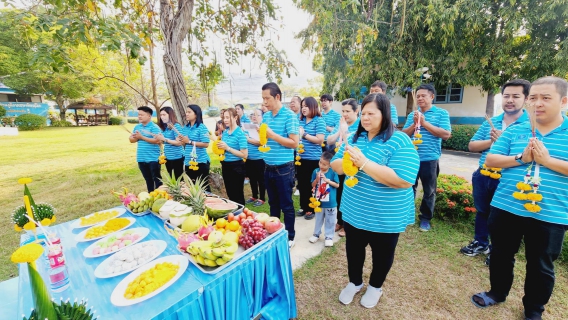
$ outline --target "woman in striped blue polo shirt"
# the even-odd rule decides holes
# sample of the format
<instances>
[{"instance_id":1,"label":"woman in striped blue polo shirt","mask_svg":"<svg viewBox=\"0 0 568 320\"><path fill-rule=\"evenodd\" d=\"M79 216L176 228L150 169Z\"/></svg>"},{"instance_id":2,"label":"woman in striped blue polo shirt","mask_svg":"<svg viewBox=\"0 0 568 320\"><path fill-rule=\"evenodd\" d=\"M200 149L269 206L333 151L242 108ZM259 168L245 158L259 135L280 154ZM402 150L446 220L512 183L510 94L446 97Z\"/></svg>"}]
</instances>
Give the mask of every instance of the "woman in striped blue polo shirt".
<instances>
[{"instance_id":1,"label":"woman in striped blue polo shirt","mask_svg":"<svg viewBox=\"0 0 568 320\"><path fill-rule=\"evenodd\" d=\"M264 178L265 164L262 153L258 149L260 142L247 136L248 148L248 155L246 163L245 162L247 176L249 176L252 196L246 203L253 203L254 206L259 206L264 204L266 191L265 187ZM263 113L261 109L255 109L251 115L252 123L259 125L262 123Z\"/></svg>"},{"instance_id":2,"label":"woman in striped blue polo shirt","mask_svg":"<svg viewBox=\"0 0 568 320\"><path fill-rule=\"evenodd\" d=\"M182 126L178 123L174 110L170 107L164 107L160 109L160 116L158 120L158 125L163 133L158 138L164 143L164 151L167 161L165 165L168 173L170 174L174 173L175 177L180 177L184 171L184 149L182 145L182 142L177 139L178 134L174 130L170 128L169 124L173 125L177 132L181 133L183 130Z\"/></svg>"},{"instance_id":3,"label":"woman in striped blue polo shirt","mask_svg":"<svg viewBox=\"0 0 568 320\"><path fill-rule=\"evenodd\" d=\"M244 123L251 123L250 119L245 115L244 110L244 106L241 104L237 104L236 103L235 108L239 117L240 125L241 125Z\"/></svg>"},{"instance_id":4,"label":"woman in striped blue polo shirt","mask_svg":"<svg viewBox=\"0 0 568 320\"><path fill-rule=\"evenodd\" d=\"M225 159L221 162L222 168L222 173L227 195L230 200L243 205L245 204L243 185L246 171L243 159L246 159L248 155L248 146L246 136L240 126L240 122L239 117L235 108L229 108L222 114L222 118L227 129L222 133L222 140L217 142L217 146L221 149L225 150Z\"/></svg>"},{"instance_id":5,"label":"woman in striped blue polo shirt","mask_svg":"<svg viewBox=\"0 0 568 320\"><path fill-rule=\"evenodd\" d=\"M314 170L318 168L319 160L322 153L322 149L321 145L323 141L326 130L326 126L325 122L321 116L316 99L312 97L307 97L301 101L301 113L299 125L299 131L304 152L298 155L301 157L300 164L296 168L298 183L298 187L300 195L300 207L305 215L306 220L314 219L315 215L309 206L312 193L312 186L311 175Z\"/></svg>"},{"instance_id":6,"label":"woman in striped blue polo shirt","mask_svg":"<svg viewBox=\"0 0 568 320\"><path fill-rule=\"evenodd\" d=\"M399 234L405 231L407 225L412 224L414 220L414 202L412 186L416 178L419 167L419 157L409 137L395 128L391 120L389 99L384 94L370 94L362 102L361 122L356 132L348 137L332 160L332 168L339 174L343 174L343 157L345 152L349 153L353 164L359 169L355 175L359 182L353 186L344 188L341 206L346 234L346 250L348 267L349 283L340 293L339 300L344 304L351 303L356 293L360 291L363 285L362 276L367 244L372 248L372 271L367 289L360 303L367 308L372 308L377 304L382 294L382 286L392 265Z\"/></svg>"},{"instance_id":7,"label":"woman in striped blue polo shirt","mask_svg":"<svg viewBox=\"0 0 568 320\"><path fill-rule=\"evenodd\" d=\"M210 159L207 153L207 149L209 145L209 132L203 121L201 108L197 105L191 104L186 107L186 118L187 124L183 129L183 136L179 137L185 146L185 171L189 178L194 181L198 178L204 179L207 182L206 191L210 192L211 190L209 185ZM195 147L195 153L198 170L194 170L189 168L191 158L194 145Z\"/></svg>"}]
</instances>

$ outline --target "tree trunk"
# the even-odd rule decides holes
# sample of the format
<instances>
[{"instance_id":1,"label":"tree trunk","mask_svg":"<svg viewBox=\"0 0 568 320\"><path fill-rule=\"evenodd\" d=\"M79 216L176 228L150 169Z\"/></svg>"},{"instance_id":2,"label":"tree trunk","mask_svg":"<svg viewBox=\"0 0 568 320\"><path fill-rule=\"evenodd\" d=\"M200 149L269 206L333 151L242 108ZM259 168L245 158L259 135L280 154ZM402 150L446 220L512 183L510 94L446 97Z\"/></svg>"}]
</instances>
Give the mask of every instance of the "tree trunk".
<instances>
[{"instance_id":1,"label":"tree trunk","mask_svg":"<svg viewBox=\"0 0 568 320\"><path fill-rule=\"evenodd\" d=\"M185 123L185 108L189 103L189 99L185 87L185 83L182 71L182 44L184 39L188 34L191 25L194 0L181 0L177 1L177 12L174 13L173 3L168 0L160 0L160 26L164 39L164 54L163 59L165 71L165 78L172 103L173 108L179 121Z\"/></svg>"},{"instance_id":2,"label":"tree trunk","mask_svg":"<svg viewBox=\"0 0 568 320\"><path fill-rule=\"evenodd\" d=\"M155 72L154 60L154 56L153 31L152 33L153 27L153 17L148 17L148 27L150 34L150 38L151 42L149 46L149 54L150 68L151 84L152 98L152 102L155 108L157 113L159 113L159 108L157 92L157 88Z\"/></svg>"},{"instance_id":3,"label":"tree trunk","mask_svg":"<svg viewBox=\"0 0 568 320\"><path fill-rule=\"evenodd\" d=\"M413 94L412 96L411 92L407 92L407 96L406 111L406 116L412 112L414 107Z\"/></svg>"},{"instance_id":4,"label":"tree trunk","mask_svg":"<svg viewBox=\"0 0 568 320\"><path fill-rule=\"evenodd\" d=\"M65 100L61 94L58 94L55 100L60 109L60 119L61 121L65 121L66 119L66 114L67 108L63 105L65 104Z\"/></svg>"},{"instance_id":5,"label":"tree trunk","mask_svg":"<svg viewBox=\"0 0 568 320\"><path fill-rule=\"evenodd\" d=\"M494 99L495 95L493 91L491 89L488 93L487 97L486 108L486 115L493 117L494 113Z\"/></svg>"}]
</instances>

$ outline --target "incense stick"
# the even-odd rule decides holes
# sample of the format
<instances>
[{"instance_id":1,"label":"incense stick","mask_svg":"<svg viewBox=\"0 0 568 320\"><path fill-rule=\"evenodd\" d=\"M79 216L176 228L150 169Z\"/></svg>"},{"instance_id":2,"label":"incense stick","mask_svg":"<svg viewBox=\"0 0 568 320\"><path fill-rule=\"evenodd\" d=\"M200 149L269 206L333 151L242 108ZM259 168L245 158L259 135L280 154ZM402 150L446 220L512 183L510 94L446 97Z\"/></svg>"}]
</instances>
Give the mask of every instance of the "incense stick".
<instances>
[{"instance_id":1,"label":"incense stick","mask_svg":"<svg viewBox=\"0 0 568 320\"><path fill-rule=\"evenodd\" d=\"M530 126L531 126L531 130L533 137L536 137L536 107L532 104L526 103L524 106L524 107L527 111L527 115L529 116Z\"/></svg>"},{"instance_id":2,"label":"incense stick","mask_svg":"<svg viewBox=\"0 0 568 320\"><path fill-rule=\"evenodd\" d=\"M486 120L490 126L492 130L496 130L496 129L493 124L490 117L486 114L485 117Z\"/></svg>"},{"instance_id":3,"label":"incense stick","mask_svg":"<svg viewBox=\"0 0 568 320\"><path fill-rule=\"evenodd\" d=\"M417 110L418 109L417 104L416 90L413 89L411 92L413 99L413 110Z\"/></svg>"},{"instance_id":4,"label":"incense stick","mask_svg":"<svg viewBox=\"0 0 568 320\"><path fill-rule=\"evenodd\" d=\"M181 136L182 135L173 124L169 123L167 124L168 128L175 132L178 136Z\"/></svg>"}]
</instances>

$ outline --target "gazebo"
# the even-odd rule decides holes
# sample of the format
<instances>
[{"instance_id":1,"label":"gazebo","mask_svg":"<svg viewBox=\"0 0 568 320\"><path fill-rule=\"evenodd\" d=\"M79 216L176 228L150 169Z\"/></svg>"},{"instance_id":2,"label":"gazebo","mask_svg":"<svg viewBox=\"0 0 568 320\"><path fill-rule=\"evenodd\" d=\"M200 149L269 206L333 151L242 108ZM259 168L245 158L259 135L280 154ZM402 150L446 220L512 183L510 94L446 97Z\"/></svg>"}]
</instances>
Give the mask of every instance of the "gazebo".
<instances>
[{"instance_id":1,"label":"gazebo","mask_svg":"<svg viewBox=\"0 0 568 320\"><path fill-rule=\"evenodd\" d=\"M107 114L107 110L111 110L115 108L114 106L102 104L102 102L96 98L92 98L80 102L76 102L69 105L66 109L73 109L75 112L75 120L77 126L86 125L88 126L93 125L107 125L109 121L109 114ZM85 110L85 114L87 110L94 110L94 114L78 115L76 110ZM102 110L104 112L101 114L97 113L98 110Z\"/></svg>"}]
</instances>

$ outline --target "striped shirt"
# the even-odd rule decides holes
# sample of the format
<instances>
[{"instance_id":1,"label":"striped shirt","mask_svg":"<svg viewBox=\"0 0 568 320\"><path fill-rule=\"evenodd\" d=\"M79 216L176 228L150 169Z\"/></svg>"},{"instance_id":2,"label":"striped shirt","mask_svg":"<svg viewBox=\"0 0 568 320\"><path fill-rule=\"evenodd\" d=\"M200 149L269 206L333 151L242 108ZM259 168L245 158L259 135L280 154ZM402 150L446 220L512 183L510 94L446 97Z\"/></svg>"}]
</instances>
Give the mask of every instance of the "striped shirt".
<instances>
[{"instance_id":1,"label":"striped shirt","mask_svg":"<svg viewBox=\"0 0 568 320\"><path fill-rule=\"evenodd\" d=\"M222 135L222 141L224 142L231 148L239 151L244 149L248 149L248 145L245 133L240 127L236 127L231 133L229 128L225 130ZM235 156L231 152L225 151L225 162L230 162L242 160L242 158Z\"/></svg>"},{"instance_id":2,"label":"striped shirt","mask_svg":"<svg viewBox=\"0 0 568 320\"><path fill-rule=\"evenodd\" d=\"M320 193L316 195L320 196L320 201L321 203L320 208L333 208L337 207L337 203L336 196L337 188L333 187L329 185L322 179L322 180L318 186ZM331 181L339 184L339 177L333 170L329 169L325 174L325 177ZM316 179L317 175L321 170L318 168L313 171L311 178L312 183ZM325 194L327 193L327 196L323 196L322 193Z\"/></svg>"},{"instance_id":3,"label":"striped shirt","mask_svg":"<svg viewBox=\"0 0 568 320\"><path fill-rule=\"evenodd\" d=\"M159 144L153 144L140 139L137 146L137 162L157 162L160 155L160 148ZM156 134L161 134L162 132L158 125L151 121L148 124L144 125L140 123L134 127L133 132L139 131L144 137L149 138L153 138L153 136L147 133L143 133L143 131L147 131Z\"/></svg>"},{"instance_id":4,"label":"striped shirt","mask_svg":"<svg viewBox=\"0 0 568 320\"><path fill-rule=\"evenodd\" d=\"M207 143L210 142L209 136L209 132L207 128L203 123L199 124L195 123L192 127L189 122L184 128L182 134L190 139L191 141ZM201 147L195 147L197 156L196 162L201 163L207 163L211 161L207 152L207 148ZM191 154L194 146L189 144L185 146L185 165L189 167L189 162L191 159Z\"/></svg>"},{"instance_id":5,"label":"striped shirt","mask_svg":"<svg viewBox=\"0 0 568 320\"><path fill-rule=\"evenodd\" d=\"M176 146L171 144L167 142L164 142L164 151L165 155L168 160L172 160L181 159L184 155L184 148L181 146ZM166 139L173 140L177 140L177 134L171 129L166 127L167 128L163 131L163 135ZM183 135L183 130L182 126L178 123L173 126Z\"/></svg>"},{"instance_id":6,"label":"striped shirt","mask_svg":"<svg viewBox=\"0 0 568 320\"><path fill-rule=\"evenodd\" d=\"M299 121L299 126L303 127L305 132L309 135L314 137L318 134L322 134L325 135L326 131L326 125L322 117L316 116L308 123L306 123L306 118ZM320 144L316 144L309 141L307 139L301 138L301 142L304 147L304 153L300 154L302 159L311 160L319 160L321 156L322 152L322 148Z\"/></svg>"},{"instance_id":7,"label":"striped shirt","mask_svg":"<svg viewBox=\"0 0 568 320\"><path fill-rule=\"evenodd\" d=\"M323 119L325 122L326 126L329 126L334 128L339 126L341 115L337 112L334 110L330 109L326 114L322 109L322 115ZM324 140L326 140L330 133L326 129Z\"/></svg>"},{"instance_id":8,"label":"striped shirt","mask_svg":"<svg viewBox=\"0 0 568 320\"><path fill-rule=\"evenodd\" d=\"M420 161L427 161L438 160L441 155L442 138L436 137L427 130L422 127L420 133L422 134L422 138L423 143L418 145L418 153L420 157ZM444 109L433 106L423 114L426 121L435 126L451 132L451 129L449 113ZM414 122L413 118L416 111L412 111L407 117L407 119L403 129L410 127Z\"/></svg>"},{"instance_id":9,"label":"striped shirt","mask_svg":"<svg viewBox=\"0 0 568 320\"><path fill-rule=\"evenodd\" d=\"M291 134L299 135L299 123L297 115L290 110L282 106L275 116L273 115L272 111L269 111L264 114L262 123L266 123L273 132L285 138L289 138ZM294 149L282 146L272 139L268 139L267 146L271 148L268 152L264 153L264 160L267 165L280 165L294 160Z\"/></svg>"},{"instance_id":10,"label":"striped shirt","mask_svg":"<svg viewBox=\"0 0 568 320\"><path fill-rule=\"evenodd\" d=\"M360 170L355 176L359 182L353 187L344 186L340 209L343 215L343 220L357 228L373 232L390 233L399 233L404 231L407 225L414 223L415 217L414 196L412 187L401 189L392 188L378 182L366 173ZM389 140L384 141L381 135L368 142L367 132L362 132L356 143L351 143L353 135L349 137L350 144L358 147L367 158L376 163L387 166L395 171L398 177L412 185L415 181L419 167L419 157L409 137L401 131L395 131ZM331 161L342 159L345 147L343 144Z\"/></svg>"},{"instance_id":11,"label":"striped shirt","mask_svg":"<svg viewBox=\"0 0 568 320\"><path fill-rule=\"evenodd\" d=\"M522 182L529 164L503 169L500 183L492 200L491 205L519 216L532 218L550 223L568 225L568 176L562 174L540 165L540 175L541 180L538 192L543 195L543 200L537 203L541 208L541 212L533 213L525 209L523 205L529 200L518 200L512 197L513 192L517 192L516 183ZM529 122L524 122L506 130L494 144L489 153L494 154L510 156L522 153L529 142L532 134ZM565 118L561 125L544 136L536 130L536 136L548 150L552 158L568 162L568 149L566 145L568 138L568 119ZM531 176L534 177L536 164L531 167Z\"/></svg>"},{"instance_id":12,"label":"striped shirt","mask_svg":"<svg viewBox=\"0 0 568 320\"><path fill-rule=\"evenodd\" d=\"M264 154L258 150L259 146L247 142L248 146L248 154L247 159L254 160L259 160L264 158ZM245 134L248 138L248 132L246 131L244 131Z\"/></svg>"},{"instance_id":13,"label":"striped shirt","mask_svg":"<svg viewBox=\"0 0 568 320\"><path fill-rule=\"evenodd\" d=\"M397 109L395 105L392 104L390 105L391 109L391 120L392 122L395 126L398 125L398 116Z\"/></svg>"},{"instance_id":14,"label":"striped shirt","mask_svg":"<svg viewBox=\"0 0 568 320\"><path fill-rule=\"evenodd\" d=\"M491 130L491 126L489 125L488 121L484 121L482 125L478 129L470 141L479 141L490 140L491 138L490 134ZM502 114L491 118L491 121L497 130L501 130L504 124L503 120L504 114ZM514 122L510 124L507 128L510 128L511 126L525 122L529 120L526 110L522 110L522 115ZM479 161L479 166L482 167L485 162L486 156L490 149L485 149L487 150L482 151L481 157Z\"/></svg>"},{"instance_id":15,"label":"striped shirt","mask_svg":"<svg viewBox=\"0 0 568 320\"><path fill-rule=\"evenodd\" d=\"M358 128L360 122L360 118L357 118L352 124L348 126L348 133L350 134L355 133ZM332 135L337 133L339 130L340 126L336 126L332 132L331 133Z\"/></svg>"},{"instance_id":16,"label":"striped shirt","mask_svg":"<svg viewBox=\"0 0 568 320\"><path fill-rule=\"evenodd\" d=\"M240 119L241 126L244 123L251 123L250 119L244 114L243 115Z\"/></svg>"}]
</instances>

